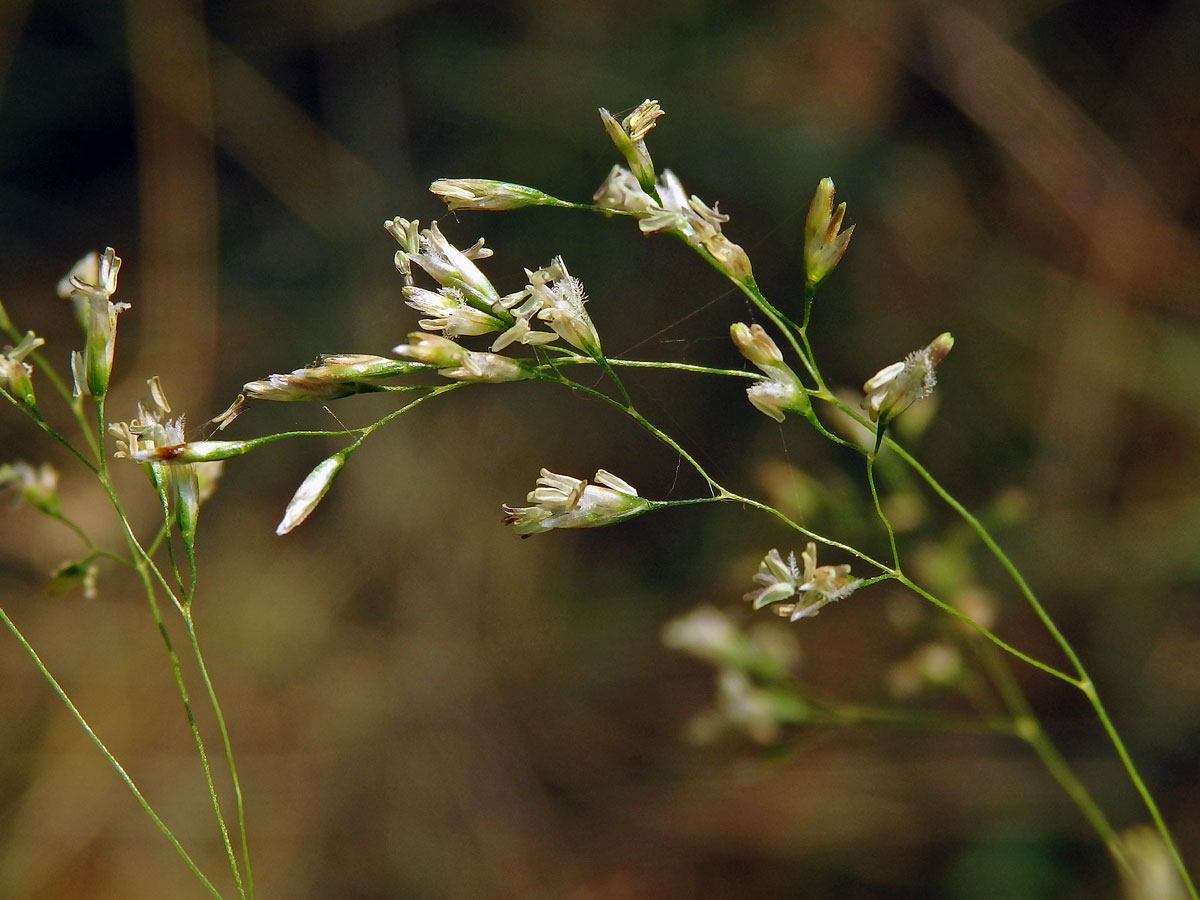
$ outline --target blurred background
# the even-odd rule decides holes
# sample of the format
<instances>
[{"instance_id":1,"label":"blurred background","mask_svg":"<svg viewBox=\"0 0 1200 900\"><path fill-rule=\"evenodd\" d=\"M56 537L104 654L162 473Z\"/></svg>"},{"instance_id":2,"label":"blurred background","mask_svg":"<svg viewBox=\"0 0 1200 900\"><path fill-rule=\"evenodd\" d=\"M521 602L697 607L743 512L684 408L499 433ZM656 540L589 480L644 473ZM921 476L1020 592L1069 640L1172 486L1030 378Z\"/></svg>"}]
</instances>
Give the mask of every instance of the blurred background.
<instances>
[{"instance_id":1,"label":"blurred background","mask_svg":"<svg viewBox=\"0 0 1200 900\"><path fill-rule=\"evenodd\" d=\"M435 219L459 247L484 235L496 254L483 267L503 292L560 252L585 286L608 353L739 367L727 327L753 312L684 246L590 214L548 210L450 215L424 189L434 177L500 177L585 201L617 160L595 113L658 98L667 113L648 140L655 162L732 218L724 233L748 249L760 286L779 308L799 313L803 216L818 178L832 175L857 227L847 258L819 293L811 334L829 381L849 389L946 329L958 338L936 397L909 415L930 420L909 442L956 496L986 517L1088 664L1194 870L1200 869L1200 608L1200 10L1191 2L877 2L232 0L0 0L0 296L18 328L36 330L60 364L80 338L53 285L83 253L112 245L124 260L118 298L133 305L122 317L109 418L131 419L153 373L196 427L227 406L244 382L303 366L323 351L387 354L417 322L402 300L385 217ZM584 478L604 466L654 498L702 496L704 485L614 411L546 385L473 387L405 416L367 442L310 521L284 539L272 533L295 486L338 443L320 439L281 442L233 463L200 520L197 625L238 752L260 898L578 898L1082 898L1118 896L1101 844L1026 747L1010 740L909 729L790 727L765 747L733 728L704 746L688 741L689 722L713 703L713 669L661 646L661 626L701 602L753 621L739 599L764 552L802 548L763 515L732 507L671 510L609 529L518 538L499 524L500 504L521 502L542 466ZM81 549L68 530L24 507L0 512L0 601L184 843L231 897L198 765L145 598L126 572L103 567L96 599L46 592L46 574ZM7 900L205 896L7 632L0 634L0 895ZM816 529L886 557L857 460L791 419L781 427L750 408L741 387L716 378L630 377L639 406L734 488L771 499ZM943 619L880 585L793 627L804 684L844 703L970 713L959 691L916 688L897 674L924 642L953 638ZM894 469L882 470L914 576L988 605L1004 638L1053 664L1065 664L1012 587L955 520ZM1080 695L1027 667L1017 673L1052 734L1120 828L1148 818ZM10 410L0 418L0 457L59 463L67 511L107 546L121 546L115 520L87 474ZM393 406L386 394L319 404L257 404L228 431L234 437L369 423ZM155 512L139 470L117 468L138 524L152 532Z\"/></svg>"}]
</instances>

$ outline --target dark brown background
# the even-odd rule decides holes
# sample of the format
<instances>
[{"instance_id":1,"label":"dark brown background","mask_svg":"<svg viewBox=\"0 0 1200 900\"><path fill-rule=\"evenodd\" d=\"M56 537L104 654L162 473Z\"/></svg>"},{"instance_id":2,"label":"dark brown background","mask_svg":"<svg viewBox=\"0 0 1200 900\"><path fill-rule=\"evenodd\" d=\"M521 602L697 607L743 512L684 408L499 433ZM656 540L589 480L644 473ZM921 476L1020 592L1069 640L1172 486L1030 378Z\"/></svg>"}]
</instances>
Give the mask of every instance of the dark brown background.
<instances>
[{"instance_id":1,"label":"dark brown background","mask_svg":"<svg viewBox=\"0 0 1200 900\"><path fill-rule=\"evenodd\" d=\"M1200 857L1200 487L1200 259L1196 231L1200 209L1200 14L1187 2L553 2L239 2L10 0L0 5L0 295L16 323L46 336L58 361L79 341L52 285L83 252L112 244L125 260L118 297L134 305L122 318L110 418L130 418L147 376L161 373L170 399L198 424L224 407L245 381L304 365L320 352L388 352L416 323L401 299L385 217L436 218L461 246L484 233L497 255L485 267L503 292L559 252L590 290L592 314L610 352L737 366L726 328L751 314L711 270L670 240L642 238L630 224L550 210L447 216L423 189L436 176L502 177L584 200L615 161L594 109L627 110L651 95L668 111L649 141L655 160L733 218L725 232L749 249L761 287L782 309L797 310L802 215L818 177L832 175L858 229L846 260L817 300L813 336L829 379L849 388L945 329L957 335L921 456L972 509L1024 508L1000 536L1085 657L1192 864ZM695 749L681 733L711 696L711 672L660 647L660 625L699 601L735 606L761 553L791 540L760 515L727 507L661 513L606 531L556 533L521 542L499 525L499 504L521 500L541 466L581 476L608 467L654 498L702 493L671 457L610 410L539 385L463 390L390 426L356 455L315 517L284 540L272 531L294 486L337 443L282 443L233 464L200 522L198 625L231 726L247 795L260 898L1085 898L1116 895L1111 869L1093 834L1028 752L1010 742L878 729L798 730L774 753L737 739ZM44 574L79 548L66 530L17 508L0 525L0 600L184 841L217 878L227 877L161 645L134 580L107 567L98 600L45 594ZM201 897L202 893L8 635L0 634L0 895L8 899ZM735 384L677 376L630 379L643 409L739 489L777 490L784 459L817 486L810 524L884 554L855 463L791 420L781 429L751 409ZM888 703L887 670L912 647L894 626L896 597L878 587L800 626L805 680L851 702ZM1121 827L1147 818L1078 695L1028 670L1021 677L1056 738ZM1011 588L943 510L931 505L903 545L922 577L936 578L939 547L965 547L956 561L993 589L1003 636L1054 662L1056 653ZM318 406L258 406L232 429L236 436L336 425ZM69 511L111 546L120 540L101 495L64 465ZM9 411L0 425L4 459L56 454ZM333 407L348 425L383 415L388 397L356 397ZM122 473L142 527L153 528L152 500L134 466ZM951 696L917 701L956 711Z\"/></svg>"}]
</instances>

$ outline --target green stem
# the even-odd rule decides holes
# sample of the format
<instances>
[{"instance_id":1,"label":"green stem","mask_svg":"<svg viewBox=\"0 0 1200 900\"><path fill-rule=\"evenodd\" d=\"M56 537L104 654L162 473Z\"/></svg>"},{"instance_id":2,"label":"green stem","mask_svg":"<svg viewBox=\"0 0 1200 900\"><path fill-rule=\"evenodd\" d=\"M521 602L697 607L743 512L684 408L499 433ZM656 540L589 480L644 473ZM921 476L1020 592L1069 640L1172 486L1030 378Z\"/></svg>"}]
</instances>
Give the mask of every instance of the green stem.
<instances>
[{"instance_id":1,"label":"green stem","mask_svg":"<svg viewBox=\"0 0 1200 900\"><path fill-rule=\"evenodd\" d=\"M206 748L196 720L184 679L180 663L154 594L153 583L144 562L139 568L152 616L165 646L178 694L184 706L185 714L202 766L205 781L239 896L246 900L246 894L237 860L232 847L228 829L216 790ZM182 606L181 611L186 621L188 617L187 608Z\"/></svg>"},{"instance_id":2,"label":"green stem","mask_svg":"<svg viewBox=\"0 0 1200 900\"><path fill-rule=\"evenodd\" d=\"M46 434L65 447L85 465L88 469L94 473L98 471L96 465L79 451L70 441L51 426L37 413L21 402L0 385L0 394L8 401L29 418ZM88 434L90 440L90 433L85 430L85 434Z\"/></svg>"},{"instance_id":3,"label":"green stem","mask_svg":"<svg viewBox=\"0 0 1200 900\"><path fill-rule=\"evenodd\" d=\"M0 618L29 655L38 670L121 779L156 826L169 842L193 874L213 897L220 899L222 895L200 870L170 829L153 808L127 772L99 737L61 686L49 671L37 653L2 607L0 607Z\"/></svg>"},{"instance_id":4,"label":"green stem","mask_svg":"<svg viewBox=\"0 0 1200 900\"><path fill-rule=\"evenodd\" d=\"M155 595L154 583L156 579L182 616L188 620L187 608L172 591L166 579L137 539L109 478L101 455L101 470L97 473L98 479L109 498L121 523L136 568L143 585L152 617L164 643L176 685L201 763L206 784L230 865L239 897L247 900L236 856L233 851L228 829L220 804L202 736L195 718L180 664ZM102 402L98 400L98 406L102 413Z\"/></svg>"},{"instance_id":5,"label":"green stem","mask_svg":"<svg viewBox=\"0 0 1200 900\"><path fill-rule=\"evenodd\" d=\"M904 575L897 573L896 577L899 582L929 602L967 624L994 644L1011 655L1036 668L1077 688L1081 687L1081 681L1067 673L1032 657L1004 641L984 626L954 607L939 599Z\"/></svg>"},{"instance_id":6,"label":"green stem","mask_svg":"<svg viewBox=\"0 0 1200 900\"><path fill-rule=\"evenodd\" d=\"M219 730L235 796L238 825L240 837L242 857L246 876L246 897L250 900L254 898L254 883L249 851L244 800L228 730L216 692L202 654L195 629L191 608L189 605L184 617L194 658L200 671Z\"/></svg>"},{"instance_id":7,"label":"green stem","mask_svg":"<svg viewBox=\"0 0 1200 900\"><path fill-rule=\"evenodd\" d=\"M996 648L985 644L975 647L1015 725L1014 734L1030 746L1046 768L1104 842L1115 862L1126 874L1132 870L1118 834L1083 783L1079 779L1047 733L1022 691L1005 659L996 653Z\"/></svg>"},{"instance_id":8,"label":"green stem","mask_svg":"<svg viewBox=\"0 0 1200 900\"><path fill-rule=\"evenodd\" d=\"M983 525L922 466L905 450L889 438L887 443L975 532L1009 575L1056 643L1070 662L1078 677L1066 679L1084 693L1122 763L1130 780L1150 815L1192 899L1200 900L1200 896L1159 808L1138 770L1099 696L1092 679L1073 647L1051 618L1019 571Z\"/></svg>"},{"instance_id":9,"label":"green stem","mask_svg":"<svg viewBox=\"0 0 1200 900\"><path fill-rule=\"evenodd\" d=\"M606 358L609 365L615 368L647 368L682 371L691 373L721 375L750 380L760 380L762 376L757 373L744 370L734 370L666 361L631 360L616 358ZM562 365L583 364L597 364L594 358L572 354L556 358L552 364L544 364L538 368L544 370Z\"/></svg>"},{"instance_id":10,"label":"green stem","mask_svg":"<svg viewBox=\"0 0 1200 900\"><path fill-rule=\"evenodd\" d=\"M901 572L901 566L894 529L889 519L882 509L874 474L874 463L876 459L876 454L868 454L866 468L867 478L875 509L878 517L885 527L888 536L892 557L894 570L898 576Z\"/></svg>"}]
</instances>

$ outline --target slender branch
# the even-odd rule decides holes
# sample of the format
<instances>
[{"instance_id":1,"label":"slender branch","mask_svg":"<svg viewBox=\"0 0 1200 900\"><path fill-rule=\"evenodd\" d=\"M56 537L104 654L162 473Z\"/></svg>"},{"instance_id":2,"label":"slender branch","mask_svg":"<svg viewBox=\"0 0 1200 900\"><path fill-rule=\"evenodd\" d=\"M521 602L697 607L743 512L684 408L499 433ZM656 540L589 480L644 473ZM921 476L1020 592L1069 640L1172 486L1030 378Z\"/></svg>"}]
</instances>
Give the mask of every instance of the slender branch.
<instances>
[{"instance_id":1,"label":"slender branch","mask_svg":"<svg viewBox=\"0 0 1200 900\"><path fill-rule=\"evenodd\" d=\"M237 817L243 863L245 867L246 883L245 896L250 900L254 899L254 883L250 856L243 794L235 762L231 741L223 713L213 684L202 654L196 631L191 607L189 605L184 618L194 658L200 671L219 730L235 796Z\"/></svg>"},{"instance_id":2,"label":"slender branch","mask_svg":"<svg viewBox=\"0 0 1200 900\"><path fill-rule=\"evenodd\" d=\"M887 515L883 511L876 484L874 470L874 464L877 457L873 452L867 456L866 472L871 495L876 513L886 530L888 536L893 562L894 570L898 575L901 570L901 566L894 529Z\"/></svg>"},{"instance_id":3,"label":"slender branch","mask_svg":"<svg viewBox=\"0 0 1200 900\"><path fill-rule=\"evenodd\" d=\"M1130 863L1117 833L1086 787L1079 779L1047 733L1015 679L1005 659L997 653L995 648L987 644L978 644L975 648L1000 696L1013 718L1015 726L1014 733L1031 747L1051 774L1106 845L1116 864L1128 874L1131 870Z\"/></svg>"},{"instance_id":4,"label":"slender branch","mask_svg":"<svg viewBox=\"0 0 1200 900\"><path fill-rule=\"evenodd\" d=\"M220 899L222 895L201 871L169 828L153 808L128 773L96 733L13 621L0 606L0 618L22 646L40 673L112 767L156 826L169 842L193 874L203 885L213 897Z\"/></svg>"}]
</instances>

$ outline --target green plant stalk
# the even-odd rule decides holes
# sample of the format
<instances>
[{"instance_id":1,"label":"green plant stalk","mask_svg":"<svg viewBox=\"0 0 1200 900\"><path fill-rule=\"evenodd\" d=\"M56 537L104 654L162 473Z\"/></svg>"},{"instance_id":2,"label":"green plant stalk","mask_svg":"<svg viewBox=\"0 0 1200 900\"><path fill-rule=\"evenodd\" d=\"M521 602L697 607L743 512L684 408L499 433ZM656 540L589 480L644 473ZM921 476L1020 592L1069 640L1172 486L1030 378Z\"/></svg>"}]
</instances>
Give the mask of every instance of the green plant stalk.
<instances>
[{"instance_id":1,"label":"green plant stalk","mask_svg":"<svg viewBox=\"0 0 1200 900\"><path fill-rule=\"evenodd\" d=\"M676 441L651 423L634 408L629 408L614 398L560 375L554 377L543 373L543 379L556 382L600 400L616 408L632 418L646 431L680 455L710 486L714 493L712 498L702 498L689 502L738 502L765 512L775 517L793 530L815 541L850 554L876 569L888 577L894 578L940 608L965 622L997 646L1032 666L1078 687L1078 682L1065 672L1031 657L1005 641L984 626L930 594L898 571L851 546L806 528L768 504L731 491L718 482ZM679 505L680 501L669 501L655 506Z\"/></svg>"},{"instance_id":2,"label":"green plant stalk","mask_svg":"<svg viewBox=\"0 0 1200 900\"><path fill-rule=\"evenodd\" d=\"M43 373L72 412L94 455L98 455L99 451L83 413L82 396L76 397L54 367L39 350L34 350L29 357L35 364L35 371ZM19 343L24 334L5 319L5 332L15 343ZM35 416L34 419L40 420L40 416Z\"/></svg>"},{"instance_id":3,"label":"green plant stalk","mask_svg":"<svg viewBox=\"0 0 1200 900\"><path fill-rule=\"evenodd\" d=\"M983 644L977 646L977 651L987 667L988 673L1013 721L1013 734L1027 743L1105 843L1119 868L1129 874L1131 867L1125 855L1118 836L1106 817L1050 738L1013 676L1005 659L999 656L995 645ZM883 432L881 423L878 428L875 452L867 456L867 476L876 511L888 534L896 575L902 578L894 528L881 506L874 476L874 466Z\"/></svg>"},{"instance_id":4,"label":"green plant stalk","mask_svg":"<svg viewBox=\"0 0 1200 900\"><path fill-rule=\"evenodd\" d=\"M1014 734L1030 746L1050 773L1104 842L1115 863L1128 875L1133 870L1116 831L1045 730L1015 679L1005 659L997 654L994 647L982 643L975 648L1015 725Z\"/></svg>"},{"instance_id":5,"label":"green plant stalk","mask_svg":"<svg viewBox=\"0 0 1200 900\"><path fill-rule=\"evenodd\" d=\"M0 607L0 618L29 655L39 672L70 712L134 796L137 801L194 875L212 896L221 900L222 895L197 866L170 829L155 811L131 777L99 737L46 666L37 653L2 607Z\"/></svg>"},{"instance_id":6,"label":"green plant stalk","mask_svg":"<svg viewBox=\"0 0 1200 900\"><path fill-rule=\"evenodd\" d=\"M238 862L233 850L228 828L221 808L204 742L197 723L183 676L179 660L155 597L153 583L146 569L146 560L138 568L153 618L164 643L176 685L202 766L205 781L239 896L246 900L246 895Z\"/></svg>"},{"instance_id":7,"label":"green plant stalk","mask_svg":"<svg viewBox=\"0 0 1200 900\"><path fill-rule=\"evenodd\" d=\"M1186 887L1192 900L1200 900L1200 896L1159 808L1142 777L1100 698L1092 679L1073 647L1057 626L1014 564L992 537L983 524L954 498L917 460L889 438L887 444L929 484L930 488L960 516L971 527L1009 575L1054 640L1066 655L1078 677L1068 680L1083 692L1121 761L1131 782L1140 796Z\"/></svg>"},{"instance_id":8,"label":"green plant stalk","mask_svg":"<svg viewBox=\"0 0 1200 900\"><path fill-rule=\"evenodd\" d=\"M76 457L91 471L95 474L98 470L96 465L79 451L68 439L52 427L42 418L27 407L4 388L0 385L0 394L9 402L35 423L46 434L66 448ZM91 439L90 431L86 430L85 422L85 434Z\"/></svg>"},{"instance_id":9,"label":"green plant stalk","mask_svg":"<svg viewBox=\"0 0 1200 900\"><path fill-rule=\"evenodd\" d=\"M156 577L180 613L186 617L186 608L170 588L163 575L137 539L134 533L109 477L105 447L104 396L95 398L99 447L97 477L110 500L121 524L136 568L143 585L152 617L164 643L176 685L201 763L205 781L225 848L238 894L243 900L247 900L239 865L234 851L216 789L204 742L194 715L180 664L156 598L152 574Z\"/></svg>"},{"instance_id":10,"label":"green plant stalk","mask_svg":"<svg viewBox=\"0 0 1200 900\"><path fill-rule=\"evenodd\" d=\"M247 900L254 900L254 884L249 847L243 794L232 748L231 740L216 692L202 654L196 633L192 611L190 605L186 608L184 619L195 659L199 668L218 726L235 796L237 817L241 846L242 858L245 868L246 892Z\"/></svg>"},{"instance_id":11,"label":"green plant stalk","mask_svg":"<svg viewBox=\"0 0 1200 900\"><path fill-rule=\"evenodd\" d=\"M873 453L867 456L866 468L867 478L876 514L884 526L888 536L892 556L894 571L898 576L901 572L901 566L894 528L889 519L883 511L874 475L874 465L877 455Z\"/></svg>"}]
</instances>

